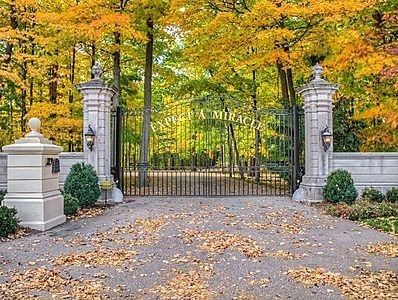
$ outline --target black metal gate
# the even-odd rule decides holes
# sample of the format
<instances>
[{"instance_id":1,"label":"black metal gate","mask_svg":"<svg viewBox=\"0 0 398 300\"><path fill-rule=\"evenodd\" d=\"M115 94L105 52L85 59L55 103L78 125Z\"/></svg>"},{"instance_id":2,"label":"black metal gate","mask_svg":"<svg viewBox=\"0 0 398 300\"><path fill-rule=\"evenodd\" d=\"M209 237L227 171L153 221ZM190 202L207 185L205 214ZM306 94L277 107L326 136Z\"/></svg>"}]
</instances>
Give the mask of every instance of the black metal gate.
<instances>
[{"instance_id":1,"label":"black metal gate","mask_svg":"<svg viewBox=\"0 0 398 300\"><path fill-rule=\"evenodd\" d=\"M298 128L294 129L299 124L297 111L290 109L255 109L240 104L223 101L215 104L205 98L179 102L147 112L143 109L119 108L114 112L114 163L114 175L119 187L126 196L139 195L158 196L215 196L238 195L291 195L300 180L300 157ZM145 113L150 114L150 138L147 159L143 159L143 122Z\"/></svg>"}]
</instances>

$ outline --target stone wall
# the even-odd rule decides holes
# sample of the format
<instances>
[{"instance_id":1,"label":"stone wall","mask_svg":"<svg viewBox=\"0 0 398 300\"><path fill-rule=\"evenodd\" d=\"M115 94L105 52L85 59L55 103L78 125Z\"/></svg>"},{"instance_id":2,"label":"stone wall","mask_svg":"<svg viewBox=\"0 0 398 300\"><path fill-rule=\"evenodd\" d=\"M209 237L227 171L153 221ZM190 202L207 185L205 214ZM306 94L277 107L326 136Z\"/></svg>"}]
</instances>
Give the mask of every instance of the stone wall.
<instances>
[{"instance_id":1,"label":"stone wall","mask_svg":"<svg viewBox=\"0 0 398 300\"><path fill-rule=\"evenodd\" d=\"M0 190L5 190L7 186L7 155L4 153L0 153Z\"/></svg>"},{"instance_id":2,"label":"stone wall","mask_svg":"<svg viewBox=\"0 0 398 300\"><path fill-rule=\"evenodd\" d=\"M64 152L60 154L60 170L61 168L60 177L60 187L62 188L67 175L72 165L78 162L84 162L84 156L82 152ZM0 153L0 190L5 190L7 186L7 155L4 153Z\"/></svg>"},{"instance_id":3,"label":"stone wall","mask_svg":"<svg viewBox=\"0 0 398 300\"><path fill-rule=\"evenodd\" d=\"M62 188L70 169L74 164L80 162L84 162L84 156L83 152L62 152L60 155L60 170L61 168L60 177L60 187Z\"/></svg>"},{"instance_id":4,"label":"stone wall","mask_svg":"<svg viewBox=\"0 0 398 300\"><path fill-rule=\"evenodd\" d=\"M354 182L357 188L361 190L365 187L373 187L379 190L384 191L392 187L398 187L398 152L388 153L389 152L381 153L353 153L349 152L345 153L334 153L333 155L333 169L343 169L347 170L352 174Z\"/></svg>"}]
</instances>

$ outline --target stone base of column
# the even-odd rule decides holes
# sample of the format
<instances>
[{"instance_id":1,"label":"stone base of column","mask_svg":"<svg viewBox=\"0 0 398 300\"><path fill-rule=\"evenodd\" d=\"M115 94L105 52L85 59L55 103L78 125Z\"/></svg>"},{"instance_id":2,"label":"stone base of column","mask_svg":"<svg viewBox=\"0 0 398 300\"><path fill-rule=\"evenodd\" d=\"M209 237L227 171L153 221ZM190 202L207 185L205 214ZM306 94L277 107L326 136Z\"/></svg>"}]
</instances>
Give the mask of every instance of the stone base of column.
<instances>
[{"instance_id":1,"label":"stone base of column","mask_svg":"<svg viewBox=\"0 0 398 300\"><path fill-rule=\"evenodd\" d=\"M318 203L324 201L323 192L323 188L325 185L325 177L315 177L303 176L303 180L301 184L299 189L293 194L293 200L301 202Z\"/></svg>"},{"instance_id":2,"label":"stone base of column","mask_svg":"<svg viewBox=\"0 0 398 300\"><path fill-rule=\"evenodd\" d=\"M101 182L113 182L113 186L109 189L107 190L101 189L101 194L97 202L100 203L105 203L105 201L109 203L122 203L123 201L123 194L119 188L116 185L113 180L113 175L108 175L110 176L99 176L99 182L101 186Z\"/></svg>"},{"instance_id":3,"label":"stone base of column","mask_svg":"<svg viewBox=\"0 0 398 300\"><path fill-rule=\"evenodd\" d=\"M47 230L65 222L66 218L63 211L64 203L63 197L58 190L57 192L45 193L26 194L20 193L8 193L5 197L3 202L5 206L12 208L16 208L17 212L17 216L20 221L19 225L41 231Z\"/></svg>"},{"instance_id":4,"label":"stone base of column","mask_svg":"<svg viewBox=\"0 0 398 300\"><path fill-rule=\"evenodd\" d=\"M97 203L101 204L105 204L105 202L110 203L123 203L123 195L121 191L116 187L112 187L111 189L107 190L101 190L101 195L99 199L98 198Z\"/></svg>"}]
</instances>

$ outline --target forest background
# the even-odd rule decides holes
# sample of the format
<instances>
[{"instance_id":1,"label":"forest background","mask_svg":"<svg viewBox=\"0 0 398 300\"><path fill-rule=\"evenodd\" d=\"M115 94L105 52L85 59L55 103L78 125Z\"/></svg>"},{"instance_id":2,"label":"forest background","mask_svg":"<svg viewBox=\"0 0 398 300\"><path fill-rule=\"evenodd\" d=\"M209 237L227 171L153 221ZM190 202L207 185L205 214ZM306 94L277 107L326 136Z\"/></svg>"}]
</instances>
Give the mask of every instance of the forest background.
<instances>
[{"instance_id":1,"label":"forest background","mask_svg":"<svg viewBox=\"0 0 398 300\"><path fill-rule=\"evenodd\" d=\"M26 130L26 121L33 116L42 119L44 133L67 151L82 151L82 98L74 86L89 79L91 68L97 60L104 66L104 80L116 86L119 91L114 100L121 105L138 108L144 106L144 98L151 98L152 106L166 106L181 99L227 95L248 103L256 102L262 108L287 108L301 103L295 92L296 88L305 84L311 76L311 66L318 62L325 66L328 81L339 83L339 90L334 100L334 129L335 151L398 151L398 2L394 0L203 0L13 0L2 0L0 7L0 147L21 136Z\"/></svg>"}]
</instances>

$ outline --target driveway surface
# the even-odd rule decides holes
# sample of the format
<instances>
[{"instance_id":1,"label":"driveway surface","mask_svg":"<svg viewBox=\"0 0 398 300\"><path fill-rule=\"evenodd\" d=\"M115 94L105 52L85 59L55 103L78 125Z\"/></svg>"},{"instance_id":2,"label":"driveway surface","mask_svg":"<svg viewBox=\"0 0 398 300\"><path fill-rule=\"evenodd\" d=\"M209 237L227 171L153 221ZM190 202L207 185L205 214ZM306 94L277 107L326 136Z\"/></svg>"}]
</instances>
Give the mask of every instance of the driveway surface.
<instances>
[{"instance_id":1,"label":"driveway surface","mask_svg":"<svg viewBox=\"0 0 398 300\"><path fill-rule=\"evenodd\" d=\"M385 249L396 247L396 238L359 225L353 222L324 215L320 210L310 206L292 202L289 198L245 197L211 198L142 198L133 199L128 203L112 207L100 216L72 221L47 232L0 243L0 299L243 299L329 299L360 298L397 299L397 273L398 259L389 253L380 253Z\"/></svg>"}]
</instances>

